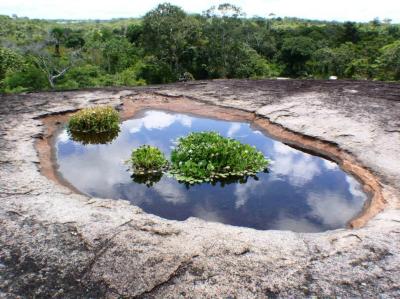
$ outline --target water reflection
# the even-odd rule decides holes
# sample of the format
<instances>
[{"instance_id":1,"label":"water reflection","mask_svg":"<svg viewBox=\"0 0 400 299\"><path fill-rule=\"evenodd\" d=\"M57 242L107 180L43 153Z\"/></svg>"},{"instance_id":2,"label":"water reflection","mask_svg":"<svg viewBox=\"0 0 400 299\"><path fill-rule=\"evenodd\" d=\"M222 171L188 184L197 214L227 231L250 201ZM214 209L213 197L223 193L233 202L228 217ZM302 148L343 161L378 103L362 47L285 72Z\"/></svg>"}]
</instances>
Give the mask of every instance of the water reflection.
<instances>
[{"instance_id":1,"label":"water reflection","mask_svg":"<svg viewBox=\"0 0 400 299\"><path fill-rule=\"evenodd\" d=\"M310 192L307 197L307 202L310 208L309 216L317 219L326 226L331 227L341 227L345 226L346 222L359 212L360 203L357 199L351 200L347 200L343 195L338 192L324 191L326 192Z\"/></svg>"},{"instance_id":2,"label":"water reflection","mask_svg":"<svg viewBox=\"0 0 400 299\"><path fill-rule=\"evenodd\" d=\"M366 197L357 181L340 170L335 163L304 153L263 135L260 131L254 130L246 123L220 121L161 111L146 111L139 118L126 121L121 124L121 131L110 144L84 144L75 141L64 131L56 138L58 169L66 179L79 190L89 195L106 198L125 199L139 206L147 212L169 219L184 220L190 217L198 217L206 220L259 229L276 229L309 232L313 232L344 227L347 221L361 210ZM256 177L232 178L212 184L206 183L194 185L189 187L161 173L143 177L133 176L123 162L129 158L132 149L144 144L148 144L159 147L168 157L176 139L194 131L205 131L214 130L225 136L230 136L246 143L253 144L274 162L270 168L270 173L259 173Z\"/></svg>"},{"instance_id":3,"label":"water reflection","mask_svg":"<svg viewBox=\"0 0 400 299\"><path fill-rule=\"evenodd\" d=\"M302 152L290 147L280 142L274 141L273 144L274 158L272 168L276 179L283 178L288 179L290 184L300 187L306 184L312 180L317 175L321 173L321 170L317 160L312 156L308 154Z\"/></svg>"},{"instance_id":4,"label":"water reflection","mask_svg":"<svg viewBox=\"0 0 400 299\"><path fill-rule=\"evenodd\" d=\"M84 145L95 144L107 144L112 142L118 136L119 130L113 130L111 131L99 133L91 133L77 132L73 131L69 132L69 135L72 141L78 142Z\"/></svg>"},{"instance_id":5,"label":"water reflection","mask_svg":"<svg viewBox=\"0 0 400 299\"><path fill-rule=\"evenodd\" d=\"M154 173L147 173L138 175L134 173L131 175L132 181L138 184L143 184L147 186L147 187L151 187L156 183L160 181L163 175L163 173L162 172L158 172Z\"/></svg>"},{"instance_id":6,"label":"water reflection","mask_svg":"<svg viewBox=\"0 0 400 299\"><path fill-rule=\"evenodd\" d=\"M142 118L129 120L125 122L125 125L129 127L129 131L132 133L140 132L144 128L147 130L161 130L167 128L173 124L178 123L185 127L190 128L192 124L192 117L185 115L179 114L175 114L167 113L163 111L151 111L146 113Z\"/></svg>"},{"instance_id":7,"label":"water reflection","mask_svg":"<svg viewBox=\"0 0 400 299\"><path fill-rule=\"evenodd\" d=\"M186 203L187 201L187 193L185 192L185 188L181 185L176 183L172 183L170 179L164 179L166 180L162 180L159 184L155 185L154 190L159 194L163 201L174 204L174 205Z\"/></svg>"}]
</instances>

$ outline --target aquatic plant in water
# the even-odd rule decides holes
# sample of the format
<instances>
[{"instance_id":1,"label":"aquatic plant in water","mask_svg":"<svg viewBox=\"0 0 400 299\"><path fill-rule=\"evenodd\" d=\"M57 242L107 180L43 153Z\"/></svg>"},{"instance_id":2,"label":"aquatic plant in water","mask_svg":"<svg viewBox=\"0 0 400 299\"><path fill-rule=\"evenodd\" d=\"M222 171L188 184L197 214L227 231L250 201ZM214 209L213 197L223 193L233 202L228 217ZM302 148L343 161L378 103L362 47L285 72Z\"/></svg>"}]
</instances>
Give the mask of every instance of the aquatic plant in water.
<instances>
[{"instance_id":1,"label":"aquatic plant in water","mask_svg":"<svg viewBox=\"0 0 400 299\"><path fill-rule=\"evenodd\" d=\"M247 144L243 144L238 141L231 138L226 138L215 132L197 132L192 133L185 137L180 138L176 147L171 154L171 164L170 173L178 180L192 184L204 182L211 182L231 177L236 177L251 176L266 169L269 162L259 150Z\"/></svg>"},{"instance_id":2,"label":"aquatic plant in water","mask_svg":"<svg viewBox=\"0 0 400 299\"><path fill-rule=\"evenodd\" d=\"M146 175L150 173L154 173L161 172L167 168L169 163L162 152L158 148L148 145L143 145L138 148L132 151L130 160L128 160L131 164L133 171L136 176L141 175Z\"/></svg>"},{"instance_id":3,"label":"aquatic plant in water","mask_svg":"<svg viewBox=\"0 0 400 299\"><path fill-rule=\"evenodd\" d=\"M73 132L92 133L119 132L119 124L120 120L118 112L112 107L108 106L102 106L96 107L86 108L79 111L72 115L68 123L67 128L69 133Z\"/></svg>"}]
</instances>

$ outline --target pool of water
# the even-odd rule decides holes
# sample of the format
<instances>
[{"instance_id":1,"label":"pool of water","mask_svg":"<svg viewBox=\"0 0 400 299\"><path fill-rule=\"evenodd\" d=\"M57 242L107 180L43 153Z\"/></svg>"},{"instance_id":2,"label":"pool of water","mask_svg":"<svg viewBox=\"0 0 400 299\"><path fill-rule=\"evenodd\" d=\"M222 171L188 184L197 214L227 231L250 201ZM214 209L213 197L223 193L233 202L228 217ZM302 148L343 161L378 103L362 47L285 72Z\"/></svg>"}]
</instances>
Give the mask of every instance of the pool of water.
<instances>
[{"instance_id":1,"label":"pool of water","mask_svg":"<svg viewBox=\"0 0 400 299\"><path fill-rule=\"evenodd\" d=\"M94 144L72 140L65 129L56 138L56 147L58 170L67 181L80 191L88 195L102 198L125 199L147 212L167 219L184 220L190 217L196 217L209 221L264 230L272 229L302 232L317 232L344 227L348 221L360 212L367 198L360 185L354 178L341 170L335 163L295 149L269 137L256 128L245 122L234 122L211 119L189 115L158 110L146 110L135 118L125 121L121 125L121 131L110 144ZM184 136L191 132L211 130L255 146L267 156L272 162L267 173L260 173L255 177L250 177L240 182L222 182L212 185L207 183L190 186L184 185L165 175L156 177L149 181L133 177L124 161L128 159L132 149L144 144L158 146L168 157L178 137Z\"/></svg>"}]
</instances>

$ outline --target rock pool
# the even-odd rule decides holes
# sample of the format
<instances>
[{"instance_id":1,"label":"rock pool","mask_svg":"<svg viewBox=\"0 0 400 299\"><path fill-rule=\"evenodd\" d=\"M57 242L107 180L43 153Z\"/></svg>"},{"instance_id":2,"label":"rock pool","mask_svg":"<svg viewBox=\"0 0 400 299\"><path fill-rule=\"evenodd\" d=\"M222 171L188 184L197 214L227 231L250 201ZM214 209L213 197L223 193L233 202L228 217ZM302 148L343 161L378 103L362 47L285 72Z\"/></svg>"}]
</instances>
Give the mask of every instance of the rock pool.
<instances>
[{"instance_id":1,"label":"rock pool","mask_svg":"<svg viewBox=\"0 0 400 299\"><path fill-rule=\"evenodd\" d=\"M160 110L146 110L121 124L121 131L109 144L86 144L72 140L64 128L56 139L56 156L59 172L62 177L81 192L90 196L127 200L147 212L167 219L182 220L192 217L238 226L247 227L263 230L289 230L299 232L317 232L345 227L347 222L357 215L362 209L367 198L358 181L343 171L333 162L298 150L269 137L256 127L246 122L232 122ZM210 130L255 146L272 161L268 172L239 181L222 182L212 185L207 183L190 186L180 183L166 175L155 177L150 183L133 176L124 161L128 159L132 149L144 144L158 146L168 157L177 139L191 132Z\"/></svg>"}]
</instances>

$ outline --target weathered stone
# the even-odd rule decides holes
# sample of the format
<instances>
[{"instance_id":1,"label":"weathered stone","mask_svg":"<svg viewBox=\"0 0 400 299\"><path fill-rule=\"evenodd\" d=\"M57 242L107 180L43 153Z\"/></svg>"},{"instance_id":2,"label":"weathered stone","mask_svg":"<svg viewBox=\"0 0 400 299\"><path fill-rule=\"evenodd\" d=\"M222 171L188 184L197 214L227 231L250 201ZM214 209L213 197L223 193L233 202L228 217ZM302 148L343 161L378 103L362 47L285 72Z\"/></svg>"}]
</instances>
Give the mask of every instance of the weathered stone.
<instances>
[{"instance_id":1,"label":"weathered stone","mask_svg":"<svg viewBox=\"0 0 400 299\"><path fill-rule=\"evenodd\" d=\"M159 298L186 297L294 297L313 296L374 297L400 297L400 207L400 84L370 82L274 80L255 81L247 80L216 80L126 89L110 89L0 96L0 297L35 297L74 298L102 297L115 298L128 297ZM284 231L261 231L206 222L194 217L182 222L165 220L146 213L125 201L90 198L75 193L43 176L39 170L39 158L34 146L35 141L44 137L44 128L40 118L46 115L58 114L97 104L120 106L124 99L150 101L154 95L171 102L176 98L185 97L197 101L250 111L290 130L334 144L355 157L363 165L373 172L380 182L387 205L384 210L359 229L343 229L313 234L303 234Z\"/></svg>"}]
</instances>

